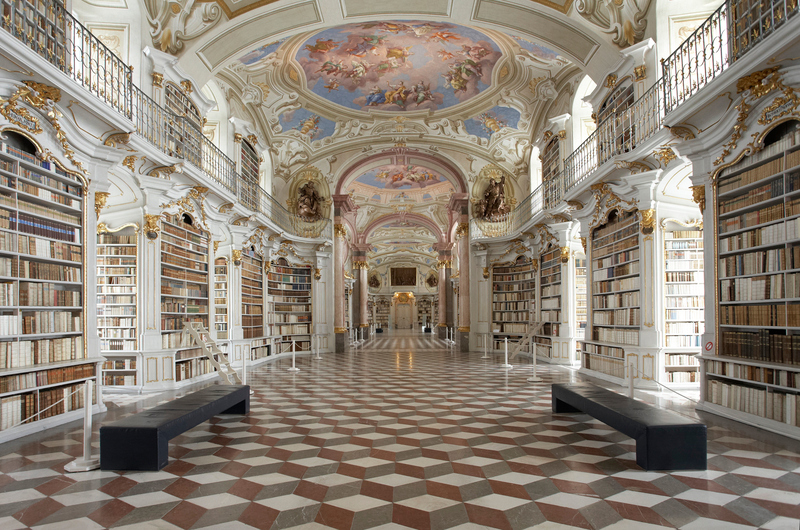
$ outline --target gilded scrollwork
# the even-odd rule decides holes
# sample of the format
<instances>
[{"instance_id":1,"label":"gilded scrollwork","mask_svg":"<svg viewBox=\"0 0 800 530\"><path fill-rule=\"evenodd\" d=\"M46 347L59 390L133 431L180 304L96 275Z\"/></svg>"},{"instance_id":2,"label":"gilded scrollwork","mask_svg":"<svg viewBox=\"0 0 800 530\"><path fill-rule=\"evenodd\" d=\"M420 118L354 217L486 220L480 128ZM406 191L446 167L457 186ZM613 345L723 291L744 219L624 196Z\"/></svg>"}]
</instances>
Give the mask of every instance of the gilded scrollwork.
<instances>
[{"instance_id":1,"label":"gilded scrollwork","mask_svg":"<svg viewBox=\"0 0 800 530\"><path fill-rule=\"evenodd\" d=\"M201 218L202 226L207 230L207 222L205 208L205 199L209 189L202 186L195 186L190 189L186 196L160 205L165 210L176 207L178 208L178 214L199 212Z\"/></svg>"},{"instance_id":2,"label":"gilded scrollwork","mask_svg":"<svg viewBox=\"0 0 800 530\"><path fill-rule=\"evenodd\" d=\"M110 193L106 192L95 192L95 210L97 218L99 219L100 212L107 206L107 202L109 197L110 197Z\"/></svg>"},{"instance_id":3,"label":"gilded scrollwork","mask_svg":"<svg viewBox=\"0 0 800 530\"><path fill-rule=\"evenodd\" d=\"M694 186L691 186L693 196L693 200L699 207L701 214L705 211L706 200L705 197L705 185L698 185Z\"/></svg>"},{"instance_id":4,"label":"gilded scrollwork","mask_svg":"<svg viewBox=\"0 0 800 530\"><path fill-rule=\"evenodd\" d=\"M648 235L653 233L656 223L656 214L655 209L639 210L640 218L640 225L642 234Z\"/></svg>"}]
</instances>

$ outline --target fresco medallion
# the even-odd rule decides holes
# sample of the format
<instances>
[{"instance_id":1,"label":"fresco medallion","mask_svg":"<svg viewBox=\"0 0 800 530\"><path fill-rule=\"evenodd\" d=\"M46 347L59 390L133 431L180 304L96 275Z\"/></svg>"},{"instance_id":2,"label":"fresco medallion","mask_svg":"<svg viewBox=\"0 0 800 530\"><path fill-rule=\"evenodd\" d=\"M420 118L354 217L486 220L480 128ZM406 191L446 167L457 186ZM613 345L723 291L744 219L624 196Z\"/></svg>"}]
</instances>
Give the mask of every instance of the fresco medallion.
<instances>
[{"instance_id":1,"label":"fresco medallion","mask_svg":"<svg viewBox=\"0 0 800 530\"><path fill-rule=\"evenodd\" d=\"M482 32L452 23L416 21L393 21L350 24L327 29L308 38L300 47L295 57L305 73L308 89L324 99L348 108L366 111L371 109L396 112L426 110L439 110L465 102L490 87L493 69L502 55L499 46Z\"/></svg>"}]
</instances>

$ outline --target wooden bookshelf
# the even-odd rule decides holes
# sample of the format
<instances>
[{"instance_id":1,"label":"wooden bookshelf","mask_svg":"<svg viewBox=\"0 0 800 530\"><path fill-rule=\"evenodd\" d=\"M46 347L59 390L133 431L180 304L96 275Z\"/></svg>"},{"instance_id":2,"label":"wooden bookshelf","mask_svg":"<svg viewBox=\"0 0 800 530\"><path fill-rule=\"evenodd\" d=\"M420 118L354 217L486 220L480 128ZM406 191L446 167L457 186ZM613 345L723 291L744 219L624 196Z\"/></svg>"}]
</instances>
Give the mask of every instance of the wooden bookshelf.
<instances>
[{"instance_id":1,"label":"wooden bookshelf","mask_svg":"<svg viewBox=\"0 0 800 530\"><path fill-rule=\"evenodd\" d=\"M520 255L513 263L495 265L492 270L492 283L493 287L492 314L493 348L497 350L502 349L506 338L511 342L518 342L527 332L531 312L535 312L535 296L537 272L534 261Z\"/></svg>"},{"instance_id":2,"label":"wooden bookshelf","mask_svg":"<svg viewBox=\"0 0 800 530\"><path fill-rule=\"evenodd\" d=\"M587 296L587 282L586 278L587 268L586 257L575 257L575 288L576 292L575 309L575 329L576 339L580 340L585 338L588 317Z\"/></svg>"},{"instance_id":3,"label":"wooden bookshelf","mask_svg":"<svg viewBox=\"0 0 800 530\"><path fill-rule=\"evenodd\" d=\"M794 120L780 125L766 136L764 149L721 172L716 189L717 254L718 266L718 305L717 310L718 342L715 356L702 356L704 379L701 391L701 408L735 417L751 424L800 439L800 380L800 199L800 133Z\"/></svg>"},{"instance_id":4,"label":"wooden bookshelf","mask_svg":"<svg viewBox=\"0 0 800 530\"><path fill-rule=\"evenodd\" d=\"M228 260L225 258L217 258L214 263L214 297L215 319L215 328L217 340L225 340L229 338L228 291Z\"/></svg>"},{"instance_id":5,"label":"wooden bookshelf","mask_svg":"<svg viewBox=\"0 0 800 530\"><path fill-rule=\"evenodd\" d=\"M188 96L174 83L166 82L164 90L164 98L165 108L177 116L185 118L184 120L171 120L165 124L165 129L169 146L176 156L199 161L201 151L202 119L197 108Z\"/></svg>"},{"instance_id":6,"label":"wooden bookshelf","mask_svg":"<svg viewBox=\"0 0 800 530\"><path fill-rule=\"evenodd\" d=\"M433 303L431 297L420 297L418 304L418 326L421 330L423 326L432 327L433 317Z\"/></svg>"},{"instance_id":7,"label":"wooden bookshelf","mask_svg":"<svg viewBox=\"0 0 800 530\"><path fill-rule=\"evenodd\" d=\"M12 439L51 425L75 419L82 404L81 392L48 410L44 410L67 396L88 379L97 380L100 356L90 357L85 346L84 297L84 188L79 178L37 157L35 146L25 138L7 130L0 145L0 432L0 441Z\"/></svg>"},{"instance_id":8,"label":"wooden bookshelf","mask_svg":"<svg viewBox=\"0 0 800 530\"><path fill-rule=\"evenodd\" d=\"M175 351L175 381L179 382L193 379L214 370L201 348L195 346L188 335L182 333L184 322L200 322L207 330L209 325L209 235L197 226L195 222L188 214L174 215L164 214L162 221L161 242L161 317L162 349Z\"/></svg>"},{"instance_id":9,"label":"wooden bookshelf","mask_svg":"<svg viewBox=\"0 0 800 530\"><path fill-rule=\"evenodd\" d=\"M639 246L640 225L638 212L622 212L615 210L608 214L608 221L592 231L590 254L591 264L591 292L591 338L581 343L582 368L621 378L625 378L625 362L624 345L638 346L641 321Z\"/></svg>"},{"instance_id":10,"label":"wooden bookshelf","mask_svg":"<svg viewBox=\"0 0 800 530\"><path fill-rule=\"evenodd\" d=\"M701 353L702 343L702 336L705 330L704 296L703 235L702 230L664 230L665 256L665 272L664 295L665 321L664 379L666 383L682 384L699 384L699 362L695 356Z\"/></svg>"},{"instance_id":11,"label":"wooden bookshelf","mask_svg":"<svg viewBox=\"0 0 800 530\"><path fill-rule=\"evenodd\" d=\"M345 316L344 321L344 326L347 330L351 327L351 318L352 310L351 312L352 294L352 288L349 283L345 282L344 295L345 300L344 305Z\"/></svg>"},{"instance_id":12,"label":"wooden bookshelf","mask_svg":"<svg viewBox=\"0 0 800 530\"><path fill-rule=\"evenodd\" d=\"M102 366L102 382L105 386L124 387L141 387L141 381L137 364L139 357L137 304L138 300L138 235L132 226L115 233L103 233L97 235L97 296L98 334L100 338L100 350L107 360Z\"/></svg>"},{"instance_id":13,"label":"wooden bookshelf","mask_svg":"<svg viewBox=\"0 0 800 530\"><path fill-rule=\"evenodd\" d=\"M244 339L259 338L264 336L264 328L263 311L264 307L263 284L263 261L253 248L243 250L242 257L242 323Z\"/></svg>"},{"instance_id":14,"label":"wooden bookshelf","mask_svg":"<svg viewBox=\"0 0 800 530\"><path fill-rule=\"evenodd\" d=\"M280 336L276 340L276 353L280 353L292 351L293 340L295 351L310 351L311 346L312 320L312 292L311 267L290 265L284 258L280 258L270 269L268 275L268 304L269 336Z\"/></svg>"}]
</instances>

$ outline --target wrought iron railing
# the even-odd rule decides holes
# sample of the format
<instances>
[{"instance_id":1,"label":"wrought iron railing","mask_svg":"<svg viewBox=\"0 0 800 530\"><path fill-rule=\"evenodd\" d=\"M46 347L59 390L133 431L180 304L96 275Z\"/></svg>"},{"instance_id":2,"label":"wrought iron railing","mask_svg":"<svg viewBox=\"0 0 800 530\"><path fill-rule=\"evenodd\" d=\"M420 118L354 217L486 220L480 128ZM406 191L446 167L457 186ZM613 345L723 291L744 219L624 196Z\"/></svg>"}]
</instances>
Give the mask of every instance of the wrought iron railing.
<instances>
[{"instance_id":1,"label":"wrought iron railing","mask_svg":"<svg viewBox=\"0 0 800 530\"><path fill-rule=\"evenodd\" d=\"M333 233L329 220L307 222L288 211L259 187L258 182L245 179L237 173L235 163L207 138L186 118L166 110L132 83L132 70L125 63L76 19L57 0L0 0L0 26L104 103L133 122L134 132L171 157L180 159L198 168L210 179L232 194L248 209L262 213L288 234L314 238Z\"/></svg>"}]
</instances>

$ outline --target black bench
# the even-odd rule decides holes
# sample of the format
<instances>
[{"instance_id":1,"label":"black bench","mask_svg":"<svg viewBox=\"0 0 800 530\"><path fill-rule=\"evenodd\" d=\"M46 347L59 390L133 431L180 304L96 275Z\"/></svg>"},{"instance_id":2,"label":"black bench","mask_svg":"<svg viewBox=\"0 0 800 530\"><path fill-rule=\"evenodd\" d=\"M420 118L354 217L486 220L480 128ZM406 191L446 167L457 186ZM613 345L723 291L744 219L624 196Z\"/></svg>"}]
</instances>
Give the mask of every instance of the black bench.
<instances>
[{"instance_id":1,"label":"black bench","mask_svg":"<svg viewBox=\"0 0 800 530\"><path fill-rule=\"evenodd\" d=\"M646 470L707 470L707 442L705 425L667 410L663 410L589 383L552 384L552 408L554 413L583 412L633 438L636 443L636 463Z\"/></svg>"},{"instance_id":2,"label":"black bench","mask_svg":"<svg viewBox=\"0 0 800 530\"><path fill-rule=\"evenodd\" d=\"M100 427L100 466L102 470L133 470L158 471L168 464L168 444L169 440L219 414L245 414L249 413L250 389L248 385L214 385L112 423Z\"/></svg>"}]
</instances>

